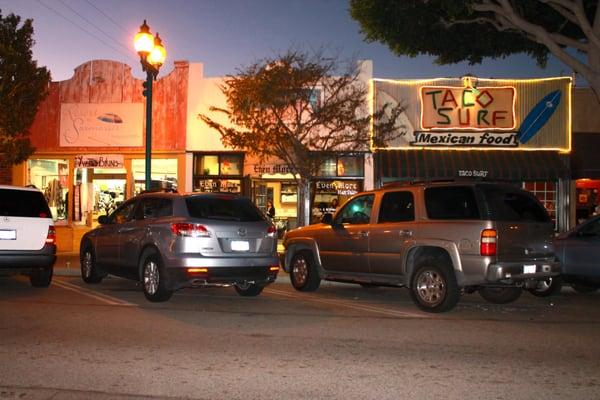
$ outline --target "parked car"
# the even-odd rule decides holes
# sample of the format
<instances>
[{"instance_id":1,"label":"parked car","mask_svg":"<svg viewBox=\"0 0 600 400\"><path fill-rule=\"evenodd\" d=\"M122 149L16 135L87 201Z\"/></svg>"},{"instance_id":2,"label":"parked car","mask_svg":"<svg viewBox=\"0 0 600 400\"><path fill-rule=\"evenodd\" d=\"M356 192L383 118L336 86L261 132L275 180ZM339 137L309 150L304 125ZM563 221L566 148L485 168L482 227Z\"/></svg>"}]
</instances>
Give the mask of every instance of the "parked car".
<instances>
[{"instance_id":1,"label":"parked car","mask_svg":"<svg viewBox=\"0 0 600 400\"><path fill-rule=\"evenodd\" d=\"M522 287L534 287L541 281L560 274L560 264L556 259L552 246L553 225L546 211L532 194L513 186L503 184L454 182L408 185L389 185L379 189L358 194L347 201L334 215L327 214L321 223L289 231L284 238L285 253L282 260L283 268L289 272L293 286L299 291L312 291L318 288L321 280L357 283L366 286L385 286L408 287L413 300L418 307L429 312L448 311L456 305L462 292L478 291L483 298L494 303L507 303L515 300L521 295Z\"/></svg>"},{"instance_id":2,"label":"parked car","mask_svg":"<svg viewBox=\"0 0 600 400\"><path fill-rule=\"evenodd\" d=\"M233 286L241 296L255 296L276 279L279 267L276 249L276 229L249 199L232 194L210 194L146 193L126 201L109 216L100 216L98 221L101 225L84 235L80 245L81 276L86 283L99 283L108 274L140 281L147 300L155 302L168 300L175 290L187 287Z\"/></svg>"},{"instance_id":3,"label":"parked car","mask_svg":"<svg viewBox=\"0 0 600 400\"><path fill-rule=\"evenodd\" d=\"M557 257L562 263L562 276L542 281L539 286L530 290L534 295L546 297L559 292L564 282L570 285L579 293L590 293L600 289L600 216L595 216L572 229L558 235L554 242Z\"/></svg>"},{"instance_id":4,"label":"parked car","mask_svg":"<svg viewBox=\"0 0 600 400\"><path fill-rule=\"evenodd\" d=\"M34 188L0 185L0 273L5 274L19 273L28 275L32 286L37 287L49 287L53 274L53 267L56 260L56 236L55 229L48 205L42 193Z\"/></svg>"}]
</instances>

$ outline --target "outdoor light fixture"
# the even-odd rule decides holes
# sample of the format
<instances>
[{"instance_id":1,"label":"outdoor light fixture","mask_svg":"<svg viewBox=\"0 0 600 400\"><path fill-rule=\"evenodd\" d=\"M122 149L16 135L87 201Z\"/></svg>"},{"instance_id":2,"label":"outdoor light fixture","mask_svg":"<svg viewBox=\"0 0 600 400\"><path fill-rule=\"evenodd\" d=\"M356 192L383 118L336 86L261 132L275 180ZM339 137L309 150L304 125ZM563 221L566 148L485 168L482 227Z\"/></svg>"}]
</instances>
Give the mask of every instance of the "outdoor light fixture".
<instances>
[{"instance_id":1,"label":"outdoor light fixture","mask_svg":"<svg viewBox=\"0 0 600 400\"><path fill-rule=\"evenodd\" d=\"M166 58L166 52L158 33L154 36L151 34L150 29L145 20L140 27L140 31L135 35L134 42L134 48L139 55L143 71L147 74L146 80L143 84L144 89L142 93L146 98L146 122L145 165L145 190L151 189L151 152L152 148L151 144L152 132L152 85L158 74L161 66L163 65Z\"/></svg>"}]
</instances>

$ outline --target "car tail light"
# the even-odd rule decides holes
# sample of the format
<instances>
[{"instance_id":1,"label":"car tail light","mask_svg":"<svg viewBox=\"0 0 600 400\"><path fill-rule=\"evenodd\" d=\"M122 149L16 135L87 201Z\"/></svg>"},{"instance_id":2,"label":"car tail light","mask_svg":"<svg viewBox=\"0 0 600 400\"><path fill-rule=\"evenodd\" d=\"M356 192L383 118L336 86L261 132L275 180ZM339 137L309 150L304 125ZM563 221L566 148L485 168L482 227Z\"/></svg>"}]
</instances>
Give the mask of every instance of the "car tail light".
<instances>
[{"instance_id":1,"label":"car tail light","mask_svg":"<svg viewBox=\"0 0 600 400\"><path fill-rule=\"evenodd\" d=\"M174 234L178 236L191 237L210 237L211 235L209 231L208 231L206 227L200 224L184 223L171 223L171 230Z\"/></svg>"},{"instance_id":2,"label":"car tail light","mask_svg":"<svg viewBox=\"0 0 600 400\"><path fill-rule=\"evenodd\" d=\"M495 256L497 249L497 233L495 229L486 229L481 232L480 251L480 255L485 256Z\"/></svg>"},{"instance_id":3,"label":"car tail light","mask_svg":"<svg viewBox=\"0 0 600 400\"><path fill-rule=\"evenodd\" d=\"M46 241L44 241L48 244L54 244L56 241L56 234L55 227L53 226L49 226Z\"/></svg>"},{"instance_id":4,"label":"car tail light","mask_svg":"<svg viewBox=\"0 0 600 400\"><path fill-rule=\"evenodd\" d=\"M267 229L267 236L272 238L276 236L277 230L275 226L273 225L269 225L269 227Z\"/></svg>"}]
</instances>

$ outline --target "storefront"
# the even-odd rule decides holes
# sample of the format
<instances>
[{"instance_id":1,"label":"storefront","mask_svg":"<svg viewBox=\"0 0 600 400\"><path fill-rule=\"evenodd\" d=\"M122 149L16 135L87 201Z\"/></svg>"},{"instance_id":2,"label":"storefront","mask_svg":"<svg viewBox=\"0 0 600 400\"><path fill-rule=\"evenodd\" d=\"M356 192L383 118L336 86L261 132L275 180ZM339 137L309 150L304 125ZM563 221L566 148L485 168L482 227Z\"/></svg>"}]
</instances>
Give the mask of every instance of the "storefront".
<instances>
[{"instance_id":1,"label":"storefront","mask_svg":"<svg viewBox=\"0 0 600 400\"><path fill-rule=\"evenodd\" d=\"M50 206L57 230L58 251L78 251L80 236L97 224L98 216L112 212L123 201L145 190L145 155L144 98L142 94L142 81L131 77L131 67L119 62L100 60L86 63L76 68L72 79L51 83L48 98L41 104L31 129L30 140L37 150L26 162L13 168L13 183L20 185L33 185L43 191ZM186 102L174 103L171 98L187 98L187 62L176 62L174 71L157 81L154 87L151 180L152 189L161 188L177 190L185 179L186 166L185 145L186 108L181 106Z\"/></svg>"},{"instance_id":2,"label":"storefront","mask_svg":"<svg viewBox=\"0 0 600 400\"><path fill-rule=\"evenodd\" d=\"M518 185L532 191L547 209L554 220L557 231L569 227L569 188L570 178L569 155L571 148L571 78L555 78L531 80L501 80L466 77L461 79L406 80L403 81L374 80L374 108L379 109L385 104L406 104L406 109L396 124L401 134L384 148L375 149L375 177L377 185L400 181L408 182L457 180L502 181Z\"/></svg>"}]
</instances>

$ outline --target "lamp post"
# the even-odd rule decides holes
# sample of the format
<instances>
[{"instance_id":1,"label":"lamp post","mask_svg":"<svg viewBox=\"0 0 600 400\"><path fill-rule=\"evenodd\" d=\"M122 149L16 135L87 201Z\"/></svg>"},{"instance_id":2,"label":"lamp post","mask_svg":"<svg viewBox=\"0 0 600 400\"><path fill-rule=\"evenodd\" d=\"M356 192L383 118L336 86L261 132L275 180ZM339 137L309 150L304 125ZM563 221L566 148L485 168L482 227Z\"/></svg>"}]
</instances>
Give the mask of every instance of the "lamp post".
<instances>
[{"instance_id":1,"label":"lamp post","mask_svg":"<svg viewBox=\"0 0 600 400\"><path fill-rule=\"evenodd\" d=\"M145 153L145 190L151 189L151 171L152 131L152 86L166 57L166 52L158 33L154 37L151 33L145 19L134 39L134 46L140 57L142 68L146 73L146 81L143 83L144 89L142 93L146 98L146 130Z\"/></svg>"}]
</instances>

